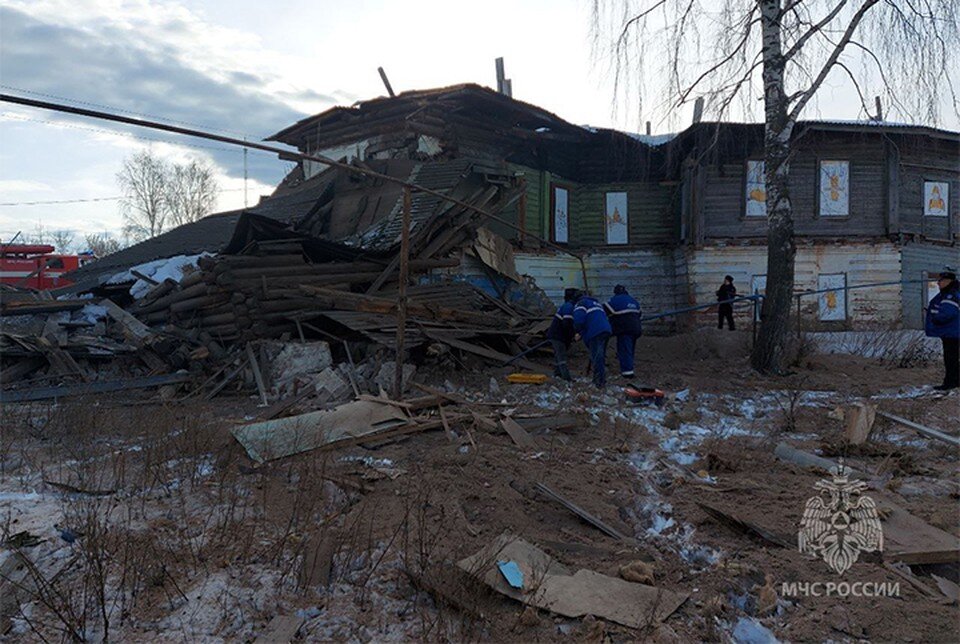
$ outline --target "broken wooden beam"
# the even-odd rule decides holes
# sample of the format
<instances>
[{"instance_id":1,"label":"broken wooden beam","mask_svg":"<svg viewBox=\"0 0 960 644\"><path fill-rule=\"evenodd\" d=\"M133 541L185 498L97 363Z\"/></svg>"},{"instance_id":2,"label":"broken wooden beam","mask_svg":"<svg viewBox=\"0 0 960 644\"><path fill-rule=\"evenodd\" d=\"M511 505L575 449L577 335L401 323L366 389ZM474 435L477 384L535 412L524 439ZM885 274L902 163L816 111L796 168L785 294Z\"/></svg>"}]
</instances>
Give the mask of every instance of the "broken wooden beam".
<instances>
[{"instance_id":1,"label":"broken wooden beam","mask_svg":"<svg viewBox=\"0 0 960 644\"><path fill-rule=\"evenodd\" d=\"M621 541L630 542L634 540L585 510L581 508L542 483L537 483L536 488L553 500L561 504L567 509L606 534Z\"/></svg>"},{"instance_id":2,"label":"broken wooden beam","mask_svg":"<svg viewBox=\"0 0 960 644\"><path fill-rule=\"evenodd\" d=\"M944 442L955 447L960 447L960 438L946 434L940 431L919 424L904 418L880 411L878 411L877 415L915 430L923 436Z\"/></svg>"},{"instance_id":3,"label":"broken wooden beam","mask_svg":"<svg viewBox=\"0 0 960 644\"><path fill-rule=\"evenodd\" d=\"M184 373L176 373L133 379L57 386L11 391L0 391L0 402L7 403L20 402L97 394L128 390L157 387L170 384L175 384L190 381L191 375Z\"/></svg>"}]
</instances>

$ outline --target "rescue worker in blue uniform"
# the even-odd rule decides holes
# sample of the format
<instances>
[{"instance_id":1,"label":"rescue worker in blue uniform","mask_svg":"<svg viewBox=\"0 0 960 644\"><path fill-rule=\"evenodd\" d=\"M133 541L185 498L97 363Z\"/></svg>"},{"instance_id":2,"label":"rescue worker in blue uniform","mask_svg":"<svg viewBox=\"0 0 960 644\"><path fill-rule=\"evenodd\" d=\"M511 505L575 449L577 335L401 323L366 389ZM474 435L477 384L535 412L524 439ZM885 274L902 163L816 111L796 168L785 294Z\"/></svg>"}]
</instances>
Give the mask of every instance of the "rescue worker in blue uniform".
<instances>
[{"instance_id":1,"label":"rescue worker in blue uniform","mask_svg":"<svg viewBox=\"0 0 960 644\"><path fill-rule=\"evenodd\" d=\"M593 384L602 389L606 383L605 359L607 346L612 330L610 323L602 305L596 299L584 293L577 302L574 308L574 328L588 348L593 372Z\"/></svg>"},{"instance_id":2,"label":"rescue worker in blue uniform","mask_svg":"<svg viewBox=\"0 0 960 644\"><path fill-rule=\"evenodd\" d=\"M568 350L576 335L573 316L575 303L580 297L579 291L574 288L569 288L564 291L564 302L557 310L546 335L552 346L555 358L554 376L570 382L571 378L567 360Z\"/></svg>"},{"instance_id":3,"label":"rescue worker in blue uniform","mask_svg":"<svg viewBox=\"0 0 960 644\"><path fill-rule=\"evenodd\" d=\"M938 282L939 292L931 301L926 311L925 332L928 337L938 337L942 340L945 369L944 383L933 388L940 391L947 391L960 387L960 285L958 285L956 270L948 267L939 274Z\"/></svg>"},{"instance_id":4,"label":"rescue worker in blue uniform","mask_svg":"<svg viewBox=\"0 0 960 644\"><path fill-rule=\"evenodd\" d=\"M634 361L636 340L642 334L641 321L641 309L638 301L629 294L624 286L618 284L614 289L614 295L605 306L610 322L612 333L616 338L616 347L621 375L625 377L634 377Z\"/></svg>"}]
</instances>

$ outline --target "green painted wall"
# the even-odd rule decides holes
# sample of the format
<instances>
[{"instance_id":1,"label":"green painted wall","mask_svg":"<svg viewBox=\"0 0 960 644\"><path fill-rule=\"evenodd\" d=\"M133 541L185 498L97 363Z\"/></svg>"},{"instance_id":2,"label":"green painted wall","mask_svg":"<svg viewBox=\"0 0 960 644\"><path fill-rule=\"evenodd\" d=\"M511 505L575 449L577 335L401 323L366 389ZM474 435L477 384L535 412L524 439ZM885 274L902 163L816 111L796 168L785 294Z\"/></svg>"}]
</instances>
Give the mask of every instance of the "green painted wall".
<instances>
[{"instance_id":1,"label":"green painted wall","mask_svg":"<svg viewBox=\"0 0 960 644\"><path fill-rule=\"evenodd\" d=\"M549 173L518 165L510 165L513 172L522 173L527 185L527 194L525 223L527 231L546 239L550 238L550 190L552 182L567 186L570 190L570 247L607 246L604 218L606 192L627 192L629 236L629 246L642 245L647 246L674 242L677 238L678 220L674 213L675 208L672 202L674 187L654 183L580 184ZM510 220L516 220L518 208L514 207L508 213Z\"/></svg>"}]
</instances>

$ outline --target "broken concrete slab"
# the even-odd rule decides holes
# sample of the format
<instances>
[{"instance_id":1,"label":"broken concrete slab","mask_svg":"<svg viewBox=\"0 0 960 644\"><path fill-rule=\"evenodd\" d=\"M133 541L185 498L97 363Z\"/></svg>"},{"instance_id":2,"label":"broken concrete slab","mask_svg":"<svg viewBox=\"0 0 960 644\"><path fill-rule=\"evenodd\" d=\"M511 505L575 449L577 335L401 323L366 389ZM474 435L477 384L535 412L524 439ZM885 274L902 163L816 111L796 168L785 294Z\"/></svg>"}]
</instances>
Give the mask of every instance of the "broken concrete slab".
<instances>
[{"instance_id":1,"label":"broken concrete slab","mask_svg":"<svg viewBox=\"0 0 960 644\"><path fill-rule=\"evenodd\" d=\"M458 567L481 580L497 592L528 605L544 609L563 616L576 618L593 615L633 628L640 628L653 622L664 620L685 602L689 595L631 582L584 569L573 572L534 545L504 532L493 542L475 554L460 561ZM523 588L515 588L505 579L497 562L513 562L522 573Z\"/></svg>"},{"instance_id":2,"label":"broken concrete slab","mask_svg":"<svg viewBox=\"0 0 960 644\"><path fill-rule=\"evenodd\" d=\"M342 400L348 397L351 392L351 386L348 381L344 378L339 369L332 367L328 368L317 374L313 378L315 390L329 401Z\"/></svg>"},{"instance_id":3,"label":"broken concrete slab","mask_svg":"<svg viewBox=\"0 0 960 644\"><path fill-rule=\"evenodd\" d=\"M260 463L311 450L343 440L365 436L406 424L407 416L397 407L368 400L361 400L340 405L333 409L244 425L234 428L232 432L252 459Z\"/></svg>"},{"instance_id":4,"label":"broken concrete slab","mask_svg":"<svg viewBox=\"0 0 960 644\"><path fill-rule=\"evenodd\" d=\"M308 342L291 342L267 341L260 344L265 358L265 375L275 383L291 381L298 376L304 376L319 373L333 365L333 360L329 345L326 341Z\"/></svg>"}]
</instances>

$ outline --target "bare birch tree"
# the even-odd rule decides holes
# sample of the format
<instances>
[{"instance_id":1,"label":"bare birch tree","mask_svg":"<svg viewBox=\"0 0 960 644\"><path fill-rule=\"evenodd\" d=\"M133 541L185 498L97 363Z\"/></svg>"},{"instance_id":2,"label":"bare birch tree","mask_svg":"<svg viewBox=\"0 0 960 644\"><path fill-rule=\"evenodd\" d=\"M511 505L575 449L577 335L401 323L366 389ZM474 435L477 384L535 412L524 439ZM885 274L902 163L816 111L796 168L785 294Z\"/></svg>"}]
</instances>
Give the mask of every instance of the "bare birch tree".
<instances>
[{"instance_id":1,"label":"bare birch tree","mask_svg":"<svg viewBox=\"0 0 960 644\"><path fill-rule=\"evenodd\" d=\"M58 253L70 253L74 244L75 234L72 230L60 229L50 232L49 236L50 242L55 248Z\"/></svg>"},{"instance_id":2,"label":"bare birch tree","mask_svg":"<svg viewBox=\"0 0 960 644\"><path fill-rule=\"evenodd\" d=\"M169 163L149 151L141 151L126 160L117 178L122 193L121 206L124 233L134 240L139 241L153 237L171 228L196 221L210 213L215 207L219 190L213 167L206 163L194 160L186 164Z\"/></svg>"},{"instance_id":3,"label":"bare birch tree","mask_svg":"<svg viewBox=\"0 0 960 644\"><path fill-rule=\"evenodd\" d=\"M87 234L84 238L86 249L93 253L96 258L100 258L118 251L123 247L120 241L106 233L98 233L96 234Z\"/></svg>"},{"instance_id":4,"label":"bare birch tree","mask_svg":"<svg viewBox=\"0 0 960 644\"><path fill-rule=\"evenodd\" d=\"M167 212L166 195L168 172L168 167L166 162L149 151L141 151L126 159L121 170L117 175L117 180L122 193L120 204L124 232L137 242L159 235L166 228Z\"/></svg>"},{"instance_id":5,"label":"bare birch tree","mask_svg":"<svg viewBox=\"0 0 960 644\"><path fill-rule=\"evenodd\" d=\"M735 108L750 116L761 92L765 127L764 147L768 236L767 287L762 309L763 323L752 357L753 367L764 373L781 373L784 368L794 281L795 246L792 208L788 185L796 122L828 78L848 81L859 95L863 115L872 114L865 98L876 93L884 95L889 106L906 120L936 123L945 97L957 113L957 96L950 74L960 36L958 0L593 0L593 31L596 55L610 57L618 98L634 98L642 111L649 95L664 97L656 107L665 111L701 97L705 99L705 112L722 120Z\"/></svg>"},{"instance_id":6,"label":"bare birch tree","mask_svg":"<svg viewBox=\"0 0 960 644\"><path fill-rule=\"evenodd\" d=\"M170 169L167 185L166 200L170 225L177 226L197 221L211 212L215 206L219 189L213 169L210 165L195 160L185 165L175 164Z\"/></svg>"}]
</instances>

